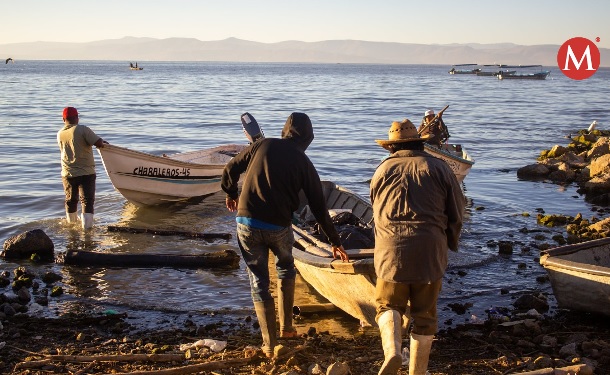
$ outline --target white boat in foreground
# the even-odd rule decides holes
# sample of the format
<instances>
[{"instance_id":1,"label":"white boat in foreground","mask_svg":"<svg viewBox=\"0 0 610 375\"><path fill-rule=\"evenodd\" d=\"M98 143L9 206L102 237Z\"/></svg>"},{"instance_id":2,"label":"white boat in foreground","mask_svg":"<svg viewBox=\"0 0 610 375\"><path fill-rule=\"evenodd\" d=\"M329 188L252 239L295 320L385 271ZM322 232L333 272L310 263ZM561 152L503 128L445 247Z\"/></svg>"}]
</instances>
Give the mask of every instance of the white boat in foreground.
<instances>
[{"instance_id":1,"label":"white boat in foreground","mask_svg":"<svg viewBox=\"0 0 610 375\"><path fill-rule=\"evenodd\" d=\"M559 307L574 310L610 315L610 237L581 243L554 248L542 252L540 263L545 269L550 279L553 291L558 303Z\"/></svg>"},{"instance_id":2,"label":"white boat in foreground","mask_svg":"<svg viewBox=\"0 0 610 375\"><path fill-rule=\"evenodd\" d=\"M350 258L349 262L343 262L339 259L333 259L331 246L318 238L306 223L307 217L306 201L302 200L298 213L303 220L300 224L292 224L295 238L293 253L296 268L305 281L330 302L339 308L360 321L362 325L375 326L375 289L376 277L373 260L374 246L366 248L352 248L344 243L344 247ZM329 181L322 181L327 206L330 211L342 212L347 210L358 218L362 227L372 229L373 225L373 213L372 206L362 197Z\"/></svg>"},{"instance_id":3,"label":"white boat in foreground","mask_svg":"<svg viewBox=\"0 0 610 375\"><path fill-rule=\"evenodd\" d=\"M450 167L455 174L459 182L462 183L472 167L474 161L464 148L458 144L442 144L440 148L425 143L425 151L445 161Z\"/></svg>"},{"instance_id":4,"label":"white boat in foreground","mask_svg":"<svg viewBox=\"0 0 610 375\"><path fill-rule=\"evenodd\" d=\"M113 145L106 144L103 148L97 149L102 159L104 167L114 187L118 191L128 200L137 205L153 205L189 199L195 197L205 196L220 191L220 181L223 169L227 162L247 146L234 144L224 145L208 149L165 156L158 156Z\"/></svg>"}]
</instances>

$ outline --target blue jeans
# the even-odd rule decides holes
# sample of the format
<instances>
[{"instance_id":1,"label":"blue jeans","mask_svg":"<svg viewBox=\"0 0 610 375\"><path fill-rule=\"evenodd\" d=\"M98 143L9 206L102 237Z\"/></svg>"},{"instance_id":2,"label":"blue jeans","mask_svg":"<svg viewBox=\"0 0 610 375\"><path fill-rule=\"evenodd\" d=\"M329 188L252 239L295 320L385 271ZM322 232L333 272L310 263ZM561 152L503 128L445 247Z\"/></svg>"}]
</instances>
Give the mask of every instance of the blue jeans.
<instances>
[{"instance_id":1,"label":"blue jeans","mask_svg":"<svg viewBox=\"0 0 610 375\"><path fill-rule=\"evenodd\" d=\"M287 227L279 230L266 230L254 228L243 224L237 223L237 232L238 242L242 256L246 264L250 281L251 291L253 302L258 302L274 300L269 290L270 285L268 264L269 260L269 249L274 254L278 279L294 279L296 276L296 271L292 254L292 248L294 241L294 235L291 227Z\"/></svg>"}]
</instances>

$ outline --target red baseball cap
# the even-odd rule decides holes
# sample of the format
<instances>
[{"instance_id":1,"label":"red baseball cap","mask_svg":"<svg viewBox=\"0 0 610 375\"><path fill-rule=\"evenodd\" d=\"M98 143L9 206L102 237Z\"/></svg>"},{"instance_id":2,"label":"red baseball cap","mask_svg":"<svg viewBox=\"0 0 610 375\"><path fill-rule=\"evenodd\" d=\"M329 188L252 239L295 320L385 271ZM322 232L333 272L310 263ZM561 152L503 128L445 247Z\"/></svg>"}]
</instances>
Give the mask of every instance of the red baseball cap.
<instances>
[{"instance_id":1,"label":"red baseball cap","mask_svg":"<svg viewBox=\"0 0 610 375\"><path fill-rule=\"evenodd\" d=\"M63 118L73 117L77 117L78 115L77 109L73 107L67 107L63 109Z\"/></svg>"}]
</instances>

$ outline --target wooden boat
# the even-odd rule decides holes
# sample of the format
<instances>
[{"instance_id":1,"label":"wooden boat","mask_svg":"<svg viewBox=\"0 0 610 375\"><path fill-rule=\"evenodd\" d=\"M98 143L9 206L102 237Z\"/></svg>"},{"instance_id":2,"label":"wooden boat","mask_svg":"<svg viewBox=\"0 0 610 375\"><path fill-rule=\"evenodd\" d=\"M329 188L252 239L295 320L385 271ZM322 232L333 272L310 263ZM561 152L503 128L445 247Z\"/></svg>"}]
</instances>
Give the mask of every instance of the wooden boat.
<instances>
[{"instance_id":1,"label":"wooden boat","mask_svg":"<svg viewBox=\"0 0 610 375\"><path fill-rule=\"evenodd\" d=\"M541 253L540 263L545 269L550 279L553 291L558 303L559 307L574 310L610 315L610 237L581 243L549 249Z\"/></svg>"},{"instance_id":2,"label":"wooden boat","mask_svg":"<svg viewBox=\"0 0 610 375\"><path fill-rule=\"evenodd\" d=\"M448 164L455 174L460 183L464 181L474 163L474 161L465 149L460 144L451 144L445 143L439 148L433 145L425 144L425 150L429 153L443 160Z\"/></svg>"},{"instance_id":3,"label":"wooden boat","mask_svg":"<svg viewBox=\"0 0 610 375\"><path fill-rule=\"evenodd\" d=\"M477 76L497 76L501 74L504 75L509 75L514 74L517 72L514 70L501 70L499 71L481 71L476 73Z\"/></svg>"},{"instance_id":4,"label":"wooden boat","mask_svg":"<svg viewBox=\"0 0 610 375\"><path fill-rule=\"evenodd\" d=\"M330 245L321 241L311 232L311 228L302 224L293 224L295 243L293 250L295 265L301 277L326 299L339 308L360 321L363 326L375 326L375 303L374 299L376 278L373 260L374 246L361 249L346 249L351 261L345 263L340 260L333 259ZM358 217L363 227L373 229L373 212L372 207L368 201L362 197L329 181L323 181L322 184L328 210L350 210L352 214ZM296 214L305 221L307 214L306 202L303 197Z\"/></svg>"},{"instance_id":5,"label":"wooden boat","mask_svg":"<svg viewBox=\"0 0 610 375\"><path fill-rule=\"evenodd\" d=\"M453 67L449 70L449 74L476 74L482 70L482 69L478 68L472 69L456 69L456 67L458 67L477 66L479 64L456 64L452 66Z\"/></svg>"},{"instance_id":6,"label":"wooden boat","mask_svg":"<svg viewBox=\"0 0 610 375\"><path fill-rule=\"evenodd\" d=\"M245 147L244 145L229 144L203 150L176 154L167 156L158 156L113 145L106 144L103 148L98 149L105 169L114 187L118 191L128 200L137 205L154 205L208 195L220 191L220 180L225 164Z\"/></svg>"},{"instance_id":7,"label":"wooden boat","mask_svg":"<svg viewBox=\"0 0 610 375\"><path fill-rule=\"evenodd\" d=\"M506 79L521 79L540 80L544 80L550 75L550 71L542 71L537 72L524 73L502 74L497 74L497 78L501 80ZM506 66L504 67L517 68L541 68L543 65L518 65L514 66Z\"/></svg>"},{"instance_id":8,"label":"wooden boat","mask_svg":"<svg viewBox=\"0 0 610 375\"><path fill-rule=\"evenodd\" d=\"M511 75L504 74L500 74L497 76L499 80L506 79L523 79L538 80L542 80L546 79L549 74L550 76L550 71L545 71L541 72L524 74L509 74Z\"/></svg>"},{"instance_id":9,"label":"wooden boat","mask_svg":"<svg viewBox=\"0 0 610 375\"><path fill-rule=\"evenodd\" d=\"M374 266L374 259L373 210L369 200L330 181L323 181L322 186L327 207L331 213L351 212L359 221L357 234L350 233L351 241L344 241L343 245L350 258L350 262L343 262L339 259L333 259L331 245L322 241L323 236L315 234L310 224L306 199L302 196L299 208L295 214L296 223L292 225L295 238L295 243L293 250L295 265L301 277L326 299L339 308L360 321L362 326L376 326L375 318L376 312L374 296L375 292L376 276ZM350 246L350 242L355 243L356 247ZM362 237L362 241L354 239ZM368 245L363 248L362 244Z\"/></svg>"},{"instance_id":10,"label":"wooden boat","mask_svg":"<svg viewBox=\"0 0 610 375\"><path fill-rule=\"evenodd\" d=\"M130 67L130 70L143 70L143 68L141 67Z\"/></svg>"}]
</instances>

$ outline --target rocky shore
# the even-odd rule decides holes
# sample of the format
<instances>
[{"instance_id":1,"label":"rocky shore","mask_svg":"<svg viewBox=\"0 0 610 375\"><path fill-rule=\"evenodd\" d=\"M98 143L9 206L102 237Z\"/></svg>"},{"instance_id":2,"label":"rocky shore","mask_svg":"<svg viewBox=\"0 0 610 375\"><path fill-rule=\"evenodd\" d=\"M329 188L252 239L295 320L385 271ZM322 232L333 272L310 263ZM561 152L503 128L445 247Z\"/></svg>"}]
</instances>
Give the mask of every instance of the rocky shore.
<instances>
[{"instance_id":1,"label":"rocky shore","mask_svg":"<svg viewBox=\"0 0 610 375\"><path fill-rule=\"evenodd\" d=\"M189 319L176 326L151 330L135 326L128 314L86 312L50 318L41 317L52 299L62 295L61 276L50 272L39 275L23 267L12 270L0 270L0 373L13 374L277 374L287 375L308 374L376 374L384 358L378 331L367 328L349 337L334 335L317 328L315 315L297 320L300 338L281 340L277 358L271 360L261 356L258 347L261 343L260 332L255 316L221 318L219 322L200 325ZM491 308L486 315L451 328L443 328L443 322L433 345L429 369L431 375L478 374L522 374L537 375L564 374L610 374L610 323L608 318L591 314L558 310L548 315L549 306L544 295L525 291L507 308ZM569 144L542 151L537 163L518 169L517 176L522 179L544 180L559 184L577 184L588 202L601 207L592 218L538 212L536 225L553 229L551 242L536 228L522 229L522 234L532 238L526 246L510 240L498 240L486 245L498 248L498 254L512 255L514 246L522 246L522 252L531 249L543 250L550 247L610 236L610 218L602 218L610 201L610 131L583 130L571 138ZM53 256L53 245L40 230L6 240L3 254L10 250L37 263ZM468 305L450 305L457 317L468 313ZM549 282L545 277L539 277L531 283ZM459 272L449 278L458 281L463 275ZM408 366L403 366L400 374L408 374ZM36 245L45 251L31 251Z\"/></svg>"},{"instance_id":2,"label":"rocky shore","mask_svg":"<svg viewBox=\"0 0 610 375\"><path fill-rule=\"evenodd\" d=\"M204 326L188 325L167 330L143 331L132 332L125 315L99 316L65 316L55 319L34 318L24 314L19 314L3 319L3 327L0 333L0 372L4 374L216 374L376 374L383 360L383 353L378 333L373 330L349 337L340 337L317 331L314 323L296 339L281 340L277 358L270 360L261 355L257 348L260 343L260 336L255 319L248 317L242 321ZM429 370L432 375L476 374L610 374L610 325L606 319L585 314L561 313L551 318L528 316L492 317L481 324L468 324L440 331L435 340L431 356ZM401 374L408 374L408 368L404 365Z\"/></svg>"}]
</instances>

